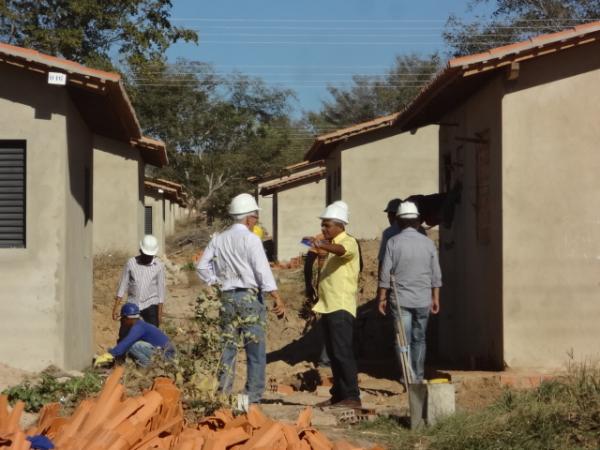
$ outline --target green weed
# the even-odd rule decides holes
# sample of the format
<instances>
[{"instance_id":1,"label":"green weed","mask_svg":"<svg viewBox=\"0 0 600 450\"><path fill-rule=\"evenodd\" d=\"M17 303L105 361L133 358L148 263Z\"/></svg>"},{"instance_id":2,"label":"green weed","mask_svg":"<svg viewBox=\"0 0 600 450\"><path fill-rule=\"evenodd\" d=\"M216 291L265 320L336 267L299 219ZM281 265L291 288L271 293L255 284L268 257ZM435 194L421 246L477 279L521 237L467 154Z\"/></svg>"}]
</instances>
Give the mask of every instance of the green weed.
<instances>
[{"instance_id":1,"label":"green weed","mask_svg":"<svg viewBox=\"0 0 600 450\"><path fill-rule=\"evenodd\" d=\"M19 400L25 402L25 410L29 412L38 412L44 404L55 402L60 402L65 408L69 409L73 407L81 400L100 391L102 384L102 379L99 374L92 372L85 372L82 377L74 377L61 381L52 375L44 372L37 382L26 381L3 391L11 404Z\"/></svg>"},{"instance_id":2,"label":"green weed","mask_svg":"<svg viewBox=\"0 0 600 450\"><path fill-rule=\"evenodd\" d=\"M185 264L181 266L181 270L186 271L192 271L192 272L196 270L196 267L194 263L190 261Z\"/></svg>"}]
</instances>

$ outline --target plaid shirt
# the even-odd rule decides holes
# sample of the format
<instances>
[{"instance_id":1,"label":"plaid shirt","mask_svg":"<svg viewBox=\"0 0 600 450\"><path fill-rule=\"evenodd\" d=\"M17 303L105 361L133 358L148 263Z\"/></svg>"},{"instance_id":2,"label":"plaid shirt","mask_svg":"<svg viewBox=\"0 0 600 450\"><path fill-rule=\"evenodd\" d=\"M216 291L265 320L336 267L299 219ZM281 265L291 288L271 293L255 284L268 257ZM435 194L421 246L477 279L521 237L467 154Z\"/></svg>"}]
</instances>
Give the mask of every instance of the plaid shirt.
<instances>
[{"instance_id":1,"label":"plaid shirt","mask_svg":"<svg viewBox=\"0 0 600 450\"><path fill-rule=\"evenodd\" d=\"M127 262L124 268L116 296L122 299L127 291L128 297L127 302L137 304L141 311L155 304L164 303L166 294L165 281L165 269L164 265L156 256L149 265L138 264L137 257L132 257Z\"/></svg>"}]
</instances>

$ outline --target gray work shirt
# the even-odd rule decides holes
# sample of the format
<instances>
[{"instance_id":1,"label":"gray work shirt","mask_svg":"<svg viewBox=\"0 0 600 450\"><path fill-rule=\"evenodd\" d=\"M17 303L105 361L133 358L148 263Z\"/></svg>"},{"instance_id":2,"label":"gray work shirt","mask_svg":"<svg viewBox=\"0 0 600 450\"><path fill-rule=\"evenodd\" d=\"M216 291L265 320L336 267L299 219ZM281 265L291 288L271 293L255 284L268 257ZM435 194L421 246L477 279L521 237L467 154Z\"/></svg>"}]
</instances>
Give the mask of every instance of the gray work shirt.
<instances>
[{"instance_id":1,"label":"gray work shirt","mask_svg":"<svg viewBox=\"0 0 600 450\"><path fill-rule=\"evenodd\" d=\"M437 250L433 241L412 228L406 228L399 234L389 239L383 261L379 283L380 288L391 289L391 274L394 278L400 306L408 308L419 308L431 306L432 297L432 288L438 288L442 286L442 279Z\"/></svg>"},{"instance_id":2,"label":"gray work shirt","mask_svg":"<svg viewBox=\"0 0 600 450\"><path fill-rule=\"evenodd\" d=\"M401 230L397 222L393 222L390 226L383 231L381 239L380 247L378 255L378 260L380 265L382 263L385 255L387 244L390 238L400 233Z\"/></svg>"}]
</instances>

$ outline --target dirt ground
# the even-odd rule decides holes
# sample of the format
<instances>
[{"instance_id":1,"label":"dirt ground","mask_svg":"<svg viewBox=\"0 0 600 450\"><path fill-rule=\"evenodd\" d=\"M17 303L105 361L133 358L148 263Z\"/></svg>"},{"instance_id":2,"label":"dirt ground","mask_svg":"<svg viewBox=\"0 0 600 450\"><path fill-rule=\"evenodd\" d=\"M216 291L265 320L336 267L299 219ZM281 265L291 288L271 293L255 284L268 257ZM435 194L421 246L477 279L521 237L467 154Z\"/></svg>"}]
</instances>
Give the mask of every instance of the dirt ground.
<instances>
[{"instance_id":1,"label":"dirt ground","mask_svg":"<svg viewBox=\"0 0 600 450\"><path fill-rule=\"evenodd\" d=\"M287 395L270 392L265 393L267 404L263 405L265 412L277 419L292 420L305 405L313 405L328 398L327 382L331 374L330 370L317 365L323 344L318 324L307 329L306 322L301 313L305 299L303 294L302 269L276 269L274 273L282 296L287 306L288 311L286 320L279 320L270 312L268 322L267 349L268 355L267 386L285 385L293 387L294 393ZM374 307L377 285L376 275L379 240L360 242L365 266L361 275L356 343L359 362L359 382L364 406L384 415L407 416L409 403L398 380L399 371L393 351L393 326L389 318L379 315ZM189 226L179 229L175 236L168 241L167 256L163 258L168 270L168 297L165 307L165 326L184 328L193 320L195 299L203 288L190 264L206 244L211 230L199 230ZM113 255L95 259L94 309L95 343L98 353L114 344L118 324L109 317L115 292L122 267L126 260L126 255ZM502 391L493 373L464 373L454 372L452 376L457 389L457 410L474 410L492 403ZM315 409L314 424L334 437L344 434L344 427L339 425L339 418L330 411ZM245 356L242 351L238 358L238 367L234 389L242 390L245 379Z\"/></svg>"}]
</instances>

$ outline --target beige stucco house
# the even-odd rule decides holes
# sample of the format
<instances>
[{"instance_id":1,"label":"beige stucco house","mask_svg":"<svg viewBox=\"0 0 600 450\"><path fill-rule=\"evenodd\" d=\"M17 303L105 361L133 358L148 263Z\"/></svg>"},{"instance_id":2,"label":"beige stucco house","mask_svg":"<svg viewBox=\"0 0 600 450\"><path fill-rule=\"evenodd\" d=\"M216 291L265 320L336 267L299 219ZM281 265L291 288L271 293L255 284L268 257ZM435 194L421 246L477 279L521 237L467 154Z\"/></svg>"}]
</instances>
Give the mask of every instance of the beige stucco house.
<instances>
[{"instance_id":1,"label":"beige stucco house","mask_svg":"<svg viewBox=\"0 0 600 450\"><path fill-rule=\"evenodd\" d=\"M259 195L260 219L263 224L270 223L276 259L282 261L287 261L306 252L307 248L299 243L304 236L313 236L319 232L320 224L318 217L322 212L325 204L325 167L323 161L318 161L313 163L305 162L288 167L284 170L286 175L277 178L273 178L259 183Z\"/></svg>"},{"instance_id":2,"label":"beige stucco house","mask_svg":"<svg viewBox=\"0 0 600 450\"><path fill-rule=\"evenodd\" d=\"M437 145L438 127L433 125L419 129L417 133L401 132L397 125L397 113L318 136L304 158L309 161L325 160L327 173L326 190L326 203L341 199L348 203L350 211L349 231L358 239L371 239L380 237L382 232L389 224L386 215L383 211L390 199L397 198L405 198L411 195L436 193L438 188L438 159Z\"/></svg>"},{"instance_id":3,"label":"beige stucco house","mask_svg":"<svg viewBox=\"0 0 600 450\"><path fill-rule=\"evenodd\" d=\"M0 362L24 369L39 370L52 364L65 368L82 369L92 361L92 286L93 220L98 210L93 197L93 161L95 145L104 145L104 139L135 144L143 138L119 74L90 69L75 63L27 49L0 44L0 213L0 295L4 300L0 306L3 325L0 334Z\"/></svg>"},{"instance_id":4,"label":"beige stucco house","mask_svg":"<svg viewBox=\"0 0 600 450\"><path fill-rule=\"evenodd\" d=\"M185 196L182 185L163 179L158 179L146 178L144 182L144 234L152 234L157 237L160 247L160 254L164 255L166 237L170 236L174 232L175 224L178 220L177 215L178 211L187 211L187 206L185 202Z\"/></svg>"},{"instance_id":5,"label":"beige stucco house","mask_svg":"<svg viewBox=\"0 0 600 450\"><path fill-rule=\"evenodd\" d=\"M409 130L439 122L439 154L442 192L459 183L463 186L451 228L441 228L440 245L444 282L438 344L438 354L481 368L522 367L561 368L573 354L576 360L597 359L600 347L598 320L600 316L600 224L598 216L600 209L600 126L600 21L489 51L452 60L400 117L402 128Z\"/></svg>"},{"instance_id":6,"label":"beige stucco house","mask_svg":"<svg viewBox=\"0 0 600 450\"><path fill-rule=\"evenodd\" d=\"M95 205L93 240L94 254L115 253L135 254L139 247L139 242L144 234L144 176L146 163L160 168L168 163L165 146L163 142L144 137L133 144L94 134L93 176L94 180L93 194Z\"/></svg>"}]
</instances>

